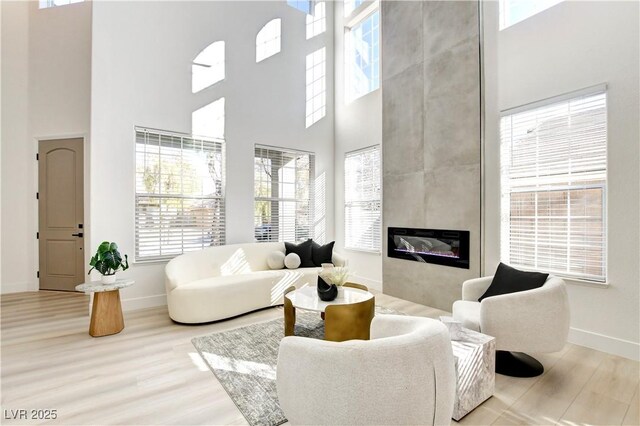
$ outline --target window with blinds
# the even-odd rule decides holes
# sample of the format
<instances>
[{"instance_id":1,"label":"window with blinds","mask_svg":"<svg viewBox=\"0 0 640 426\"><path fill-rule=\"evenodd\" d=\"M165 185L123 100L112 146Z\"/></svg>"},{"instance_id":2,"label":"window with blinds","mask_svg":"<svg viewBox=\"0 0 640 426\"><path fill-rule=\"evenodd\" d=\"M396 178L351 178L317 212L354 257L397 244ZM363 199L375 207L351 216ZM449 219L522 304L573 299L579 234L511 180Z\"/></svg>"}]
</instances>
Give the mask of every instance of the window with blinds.
<instances>
[{"instance_id":1,"label":"window with blinds","mask_svg":"<svg viewBox=\"0 0 640 426\"><path fill-rule=\"evenodd\" d=\"M377 252L381 252L381 155L379 146L375 146L366 149L350 152L345 155L345 248Z\"/></svg>"},{"instance_id":2,"label":"window with blinds","mask_svg":"<svg viewBox=\"0 0 640 426\"><path fill-rule=\"evenodd\" d=\"M599 87L533 106L505 112L501 120L502 234L502 260L513 265L528 269L541 270L558 275L602 282L606 281L606 184L607 112L605 87Z\"/></svg>"},{"instance_id":3,"label":"window with blinds","mask_svg":"<svg viewBox=\"0 0 640 426\"><path fill-rule=\"evenodd\" d=\"M314 193L315 157L313 153L304 152L266 146L256 145L254 161L254 232L256 241L286 241L291 242L305 240L313 237L313 213L312 202Z\"/></svg>"},{"instance_id":4,"label":"window with blinds","mask_svg":"<svg viewBox=\"0 0 640 426\"><path fill-rule=\"evenodd\" d=\"M198 137L177 133L140 128L135 128L136 160L135 233L135 253L137 261L151 261L168 259L185 252L225 243L225 210L224 187L225 176L224 163L224 140Z\"/></svg>"}]
</instances>

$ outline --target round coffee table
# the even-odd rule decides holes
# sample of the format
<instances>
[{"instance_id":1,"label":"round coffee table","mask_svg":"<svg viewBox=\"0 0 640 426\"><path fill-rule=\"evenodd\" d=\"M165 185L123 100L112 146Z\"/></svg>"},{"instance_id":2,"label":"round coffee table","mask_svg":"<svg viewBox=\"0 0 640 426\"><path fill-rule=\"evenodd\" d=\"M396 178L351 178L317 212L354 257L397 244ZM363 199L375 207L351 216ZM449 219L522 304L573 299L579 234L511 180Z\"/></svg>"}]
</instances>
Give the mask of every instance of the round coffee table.
<instances>
[{"instance_id":1,"label":"round coffee table","mask_svg":"<svg viewBox=\"0 0 640 426\"><path fill-rule=\"evenodd\" d=\"M291 286L284 294L285 337L294 335L296 309L320 312L325 321L325 328L324 339L332 341L343 341L355 339L370 340L370 325L375 313L375 297L363 286L351 287L347 284L339 289L338 296L335 300L328 302L323 301L318 297L316 287L305 286L299 289Z\"/></svg>"},{"instance_id":2,"label":"round coffee table","mask_svg":"<svg viewBox=\"0 0 640 426\"><path fill-rule=\"evenodd\" d=\"M108 284L102 284L101 281L94 281L81 284L75 287L76 290L86 293L94 293L89 332L90 336L97 337L110 335L118 333L124 329L124 323L120 299L119 290L130 286L134 284L134 280L124 279L117 279L114 283Z\"/></svg>"}]
</instances>

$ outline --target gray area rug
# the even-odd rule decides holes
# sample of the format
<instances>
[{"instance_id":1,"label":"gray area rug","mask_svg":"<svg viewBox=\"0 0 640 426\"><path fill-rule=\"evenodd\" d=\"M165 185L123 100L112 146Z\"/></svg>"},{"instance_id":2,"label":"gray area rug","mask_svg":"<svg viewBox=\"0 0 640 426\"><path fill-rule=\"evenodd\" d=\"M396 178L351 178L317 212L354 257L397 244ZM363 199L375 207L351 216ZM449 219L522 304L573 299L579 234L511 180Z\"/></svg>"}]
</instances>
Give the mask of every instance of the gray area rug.
<instances>
[{"instance_id":1,"label":"gray area rug","mask_svg":"<svg viewBox=\"0 0 640 426\"><path fill-rule=\"evenodd\" d=\"M276 371L279 342L283 338L284 318L279 318L265 322L192 339L192 343L208 366L218 379L250 425L255 426L262 425L277 426L287 421L278 403L276 385ZM295 335L312 338L322 339L324 335L324 324L317 313L298 311L296 315ZM400 312L376 306L376 314L401 314Z\"/></svg>"}]
</instances>

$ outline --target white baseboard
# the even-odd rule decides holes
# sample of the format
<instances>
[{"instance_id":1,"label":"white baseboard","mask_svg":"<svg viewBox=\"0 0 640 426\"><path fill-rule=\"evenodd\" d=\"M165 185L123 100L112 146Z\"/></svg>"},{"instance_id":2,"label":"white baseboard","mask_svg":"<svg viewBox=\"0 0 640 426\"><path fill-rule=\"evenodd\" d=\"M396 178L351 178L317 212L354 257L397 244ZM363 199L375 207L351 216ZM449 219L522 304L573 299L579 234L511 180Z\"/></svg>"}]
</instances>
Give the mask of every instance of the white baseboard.
<instances>
[{"instance_id":1,"label":"white baseboard","mask_svg":"<svg viewBox=\"0 0 640 426\"><path fill-rule=\"evenodd\" d=\"M129 311L167 305L166 294L161 294L159 295L148 296L126 299L121 300L123 311Z\"/></svg>"},{"instance_id":2,"label":"white baseboard","mask_svg":"<svg viewBox=\"0 0 640 426\"><path fill-rule=\"evenodd\" d=\"M640 344L635 342L604 335L589 331L575 328L570 328L568 340L572 343L619 356L637 361L640 361Z\"/></svg>"},{"instance_id":3,"label":"white baseboard","mask_svg":"<svg viewBox=\"0 0 640 426\"><path fill-rule=\"evenodd\" d=\"M22 292L37 291L32 288L33 284L30 282L19 282L17 283L4 283L0 284L0 293L3 294L18 293Z\"/></svg>"},{"instance_id":4,"label":"white baseboard","mask_svg":"<svg viewBox=\"0 0 640 426\"><path fill-rule=\"evenodd\" d=\"M354 274L352 277L353 281L357 283L366 285L369 288L376 289L374 290L382 291L382 282L380 281L374 280Z\"/></svg>"}]
</instances>

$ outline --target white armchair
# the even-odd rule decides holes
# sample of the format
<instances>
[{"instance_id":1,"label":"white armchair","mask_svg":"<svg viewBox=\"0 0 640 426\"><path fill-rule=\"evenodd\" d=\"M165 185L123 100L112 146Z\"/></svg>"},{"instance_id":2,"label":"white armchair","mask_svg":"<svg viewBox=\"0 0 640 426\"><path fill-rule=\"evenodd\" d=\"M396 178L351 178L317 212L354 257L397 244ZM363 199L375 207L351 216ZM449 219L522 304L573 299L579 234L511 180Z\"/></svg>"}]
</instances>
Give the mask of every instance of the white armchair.
<instances>
[{"instance_id":1,"label":"white armchair","mask_svg":"<svg viewBox=\"0 0 640 426\"><path fill-rule=\"evenodd\" d=\"M379 315L374 318L371 327L371 341L355 340L343 342L334 342L291 336L281 340L277 369L277 388L280 405L291 424L368 424L450 424L455 395L456 382L454 362L449 334L446 327L438 321L429 318L389 315Z\"/></svg>"},{"instance_id":2,"label":"white armchair","mask_svg":"<svg viewBox=\"0 0 640 426\"><path fill-rule=\"evenodd\" d=\"M453 303L453 318L461 322L463 326L496 337L496 372L507 375L519 377L532 377L543 373L543 366L538 361L522 352L553 352L561 350L566 342L569 329L570 313L566 285L563 279L555 277L549 277L542 287L525 291L489 297L477 302L491 284L493 277L485 277L464 281L462 291L462 299Z\"/></svg>"}]
</instances>

